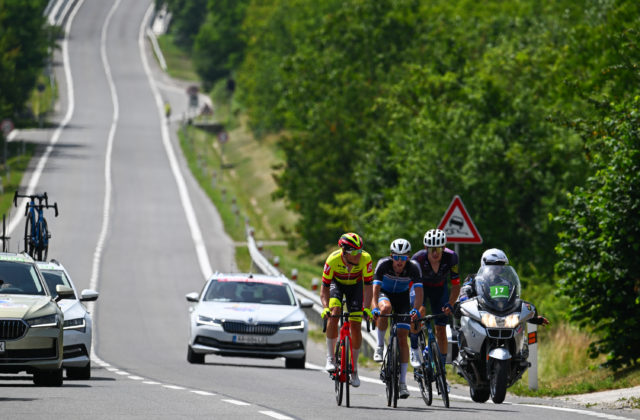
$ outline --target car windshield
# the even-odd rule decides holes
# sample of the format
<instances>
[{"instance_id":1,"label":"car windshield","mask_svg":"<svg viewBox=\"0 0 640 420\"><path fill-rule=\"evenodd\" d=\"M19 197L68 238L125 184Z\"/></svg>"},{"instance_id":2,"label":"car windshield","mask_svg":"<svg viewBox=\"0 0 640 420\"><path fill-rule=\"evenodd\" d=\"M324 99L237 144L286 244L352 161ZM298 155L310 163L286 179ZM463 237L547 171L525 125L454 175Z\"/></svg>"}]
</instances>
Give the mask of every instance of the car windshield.
<instances>
[{"instance_id":1,"label":"car windshield","mask_svg":"<svg viewBox=\"0 0 640 420\"><path fill-rule=\"evenodd\" d=\"M46 291L33 264L29 263L14 261L0 261L0 294L13 294L36 295L46 295Z\"/></svg>"},{"instance_id":2,"label":"car windshield","mask_svg":"<svg viewBox=\"0 0 640 420\"><path fill-rule=\"evenodd\" d=\"M481 304L487 309L499 312L511 311L517 305L521 290L519 278L513 267L506 265L486 265L481 268L476 277L475 288Z\"/></svg>"},{"instance_id":3,"label":"car windshield","mask_svg":"<svg viewBox=\"0 0 640 420\"><path fill-rule=\"evenodd\" d=\"M41 270L46 283L54 298L57 297L56 286L61 285L66 286L72 288L69 280L65 274L63 270ZM75 293L72 299L76 298Z\"/></svg>"},{"instance_id":4,"label":"car windshield","mask_svg":"<svg viewBox=\"0 0 640 420\"><path fill-rule=\"evenodd\" d=\"M243 281L222 280L211 280L204 298L205 301L232 302L258 303L263 304L283 305L294 306L295 300L290 288L285 283L277 282Z\"/></svg>"}]
</instances>

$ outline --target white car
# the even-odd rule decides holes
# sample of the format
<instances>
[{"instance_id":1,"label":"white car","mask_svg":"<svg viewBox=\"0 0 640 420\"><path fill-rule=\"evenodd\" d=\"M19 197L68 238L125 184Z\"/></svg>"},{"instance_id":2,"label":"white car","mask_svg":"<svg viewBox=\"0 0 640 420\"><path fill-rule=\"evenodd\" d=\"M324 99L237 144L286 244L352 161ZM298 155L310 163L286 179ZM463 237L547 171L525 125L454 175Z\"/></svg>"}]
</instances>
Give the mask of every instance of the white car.
<instances>
[{"instance_id":1,"label":"white car","mask_svg":"<svg viewBox=\"0 0 640 420\"><path fill-rule=\"evenodd\" d=\"M53 386L61 386L63 382L62 352L63 346L63 313L54 299L54 295L62 298L69 297L73 292L71 288L61 285L49 289L34 260L25 253L0 253L0 373L17 373L23 371L33 374L33 381L36 385Z\"/></svg>"},{"instance_id":2,"label":"white car","mask_svg":"<svg viewBox=\"0 0 640 420\"><path fill-rule=\"evenodd\" d=\"M85 289L79 294L68 273L62 264L55 260L48 262L36 262L50 290L55 291L57 285L63 285L72 288L74 293L72 297L62 299L57 302L64 313L63 366L66 370L66 376L70 379L89 379L91 375L91 365L90 360L92 341L92 317L82 302L94 301L98 299L99 293L90 289Z\"/></svg>"},{"instance_id":3,"label":"white car","mask_svg":"<svg viewBox=\"0 0 640 420\"><path fill-rule=\"evenodd\" d=\"M304 369L306 359L306 346L308 331L308 321L302 307L311 307L313 303L309 299L297 300L287 278L255 274L243 274L239 273L227 274L216 273L205 284L200 294L193 292L186 295L187 301L195 303L190 309L190 336L188 347L187 359L190 363L203 364L206 353L227 356L265 358L285 357L286 368Z\"/></svg>"}]
</instances>

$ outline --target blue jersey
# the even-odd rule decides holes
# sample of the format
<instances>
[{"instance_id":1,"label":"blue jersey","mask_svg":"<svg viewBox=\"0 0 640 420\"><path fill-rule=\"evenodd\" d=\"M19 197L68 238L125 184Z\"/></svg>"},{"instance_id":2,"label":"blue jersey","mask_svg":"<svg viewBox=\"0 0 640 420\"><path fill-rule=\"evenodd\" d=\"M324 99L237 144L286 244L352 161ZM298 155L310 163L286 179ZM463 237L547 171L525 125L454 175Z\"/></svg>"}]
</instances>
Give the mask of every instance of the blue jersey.
<instances>
[{"instance_id":1,"label":"blue jersey","mask_svg":"<svg viewBox=\"0 0 640 420\"><path fill-rule=\"evenodd\" d=\"M382 290L388 293L399 293L407 291L413 283L417 287L422 287L421 276L421 271L419 265L414 261L408 260L402 273L398 274L394 271L392 258L389 256L379 260L374 273L373 281L373 285L380 285Z\"/></svg>"}]
</instances>

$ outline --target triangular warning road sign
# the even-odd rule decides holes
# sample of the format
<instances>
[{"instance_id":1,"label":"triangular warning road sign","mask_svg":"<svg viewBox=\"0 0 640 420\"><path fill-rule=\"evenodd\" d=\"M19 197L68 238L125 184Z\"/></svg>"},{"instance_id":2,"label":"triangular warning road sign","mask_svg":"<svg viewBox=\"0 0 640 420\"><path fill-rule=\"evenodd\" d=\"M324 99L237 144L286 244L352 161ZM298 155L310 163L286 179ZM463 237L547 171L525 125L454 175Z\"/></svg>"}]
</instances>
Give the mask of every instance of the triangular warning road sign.
<instances>
[{"instance_id":1,"label":"triangular warning road sign","mask_svg":"<svg viewBox=\"0 0 640 420\"><path fill-rule=\"evenodd\" d=\"M456 243L468 243L479 244L483 242L481 237L459 196L455 195L450 205L439 224L438 229L444 230L447 235L447 242Z\"/></svg>"}]
</instances>

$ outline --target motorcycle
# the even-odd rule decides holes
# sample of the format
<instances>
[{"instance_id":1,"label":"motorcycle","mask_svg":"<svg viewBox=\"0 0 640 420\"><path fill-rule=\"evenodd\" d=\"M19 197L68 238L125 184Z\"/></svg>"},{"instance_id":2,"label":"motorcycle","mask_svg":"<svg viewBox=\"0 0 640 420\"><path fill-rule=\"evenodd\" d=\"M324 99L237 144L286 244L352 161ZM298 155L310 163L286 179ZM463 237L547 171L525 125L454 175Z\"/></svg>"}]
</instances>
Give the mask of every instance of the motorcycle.
<instances>
[{"instance_id":1,"label":"motorcycle","mask_svg":"<svg viewBox=\"0 0 640 420\"><path fill-rule=\"evenodd\" d=\"M459 375L466 379L470 387L470 394L473 401L485 403L491 395L492 401L497 404L504 402L507 389L520 379L530 364L528 360L529 351L526 341L526 322L535 316L536 311L534 305L520 299L521 286L518 276L513 268L507 265L486 265L480 269L475 278L474 285L476 296L459 303L460 325L458 332L459 353L453 364Z\"/></svg>"}]
</instances>

